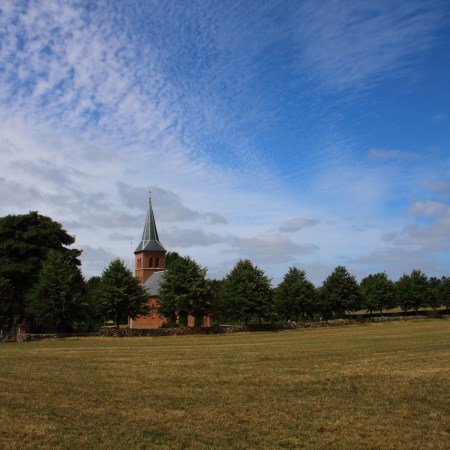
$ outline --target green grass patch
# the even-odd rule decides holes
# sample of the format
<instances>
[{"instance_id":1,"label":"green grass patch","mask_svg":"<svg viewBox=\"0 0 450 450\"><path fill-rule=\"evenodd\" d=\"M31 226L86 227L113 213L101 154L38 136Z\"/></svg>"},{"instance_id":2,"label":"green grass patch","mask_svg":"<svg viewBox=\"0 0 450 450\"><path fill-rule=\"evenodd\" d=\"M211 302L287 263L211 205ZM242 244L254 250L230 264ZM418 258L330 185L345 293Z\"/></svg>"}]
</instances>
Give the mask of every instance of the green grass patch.
<instances>
[{"instance_id":1,"label":"green grass patch","mask_svg":"<svg viewBox=\"0 0 450 450\"><path fill-rule=\"evenodd\" d=\"M341 328L301 329L276 333L251 333L205 336L183 336L156 338L113 338L95 337L6 344L0 346L0 449L105 449L192 449L353 448L376 449L445 449L450 441L449 408L450 376L450 329L448 320L428 320L393 322Z\"/></svg>"}]
</instances>

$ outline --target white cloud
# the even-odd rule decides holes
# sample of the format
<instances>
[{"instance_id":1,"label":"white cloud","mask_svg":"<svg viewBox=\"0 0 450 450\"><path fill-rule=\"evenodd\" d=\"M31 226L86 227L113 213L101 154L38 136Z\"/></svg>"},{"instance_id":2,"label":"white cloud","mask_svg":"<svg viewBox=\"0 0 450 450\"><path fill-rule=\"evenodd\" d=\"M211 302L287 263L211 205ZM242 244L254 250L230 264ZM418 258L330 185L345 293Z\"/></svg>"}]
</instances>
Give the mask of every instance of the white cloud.
<instances>
[{"instance_id":1,"label":"white cloud","mask_svg":"<svg viewBox=\"0 0 450 450\"><path fill-rule=\"evenodd\" d=\"M262 235L250 238L242 238L236 237L232 239L233 249L225 251L228 253L235 253L241 256L255 261L260 264L264 263L273 264L283 263L293 261L295 255L312 253L318 251L319 247L317 244L307 243L296 243L287 237L282 235L273 234L271 235Z\"/></svg>"},{"instance_id":2,"label":"white cloud","mask_svg":"<svg viewBox=\"0 0 450 450\"><path fill-rule=\"evenodd\" d=\"M313 227L320 223L320 221L316 219L306 218L297 218L293 219L290 219L282 224L280 227L280 231L285 232L293 232L298 231L306 227Z\"/></svg>"},{"instance_id":3,"label":"white cloud","mask_svg":"<svg viewBox=\"0 0 450 450\"><path fill-rule=\"evenodd\" d=\"M429 201L423 202L419 201L414 203L410 206L409 213L415 215L415 214L420 215L429 216L433 216L445 213L445 212L450 213L450 207L446 204L441 202L433 201Z\"/></svg>"}]
</instances>

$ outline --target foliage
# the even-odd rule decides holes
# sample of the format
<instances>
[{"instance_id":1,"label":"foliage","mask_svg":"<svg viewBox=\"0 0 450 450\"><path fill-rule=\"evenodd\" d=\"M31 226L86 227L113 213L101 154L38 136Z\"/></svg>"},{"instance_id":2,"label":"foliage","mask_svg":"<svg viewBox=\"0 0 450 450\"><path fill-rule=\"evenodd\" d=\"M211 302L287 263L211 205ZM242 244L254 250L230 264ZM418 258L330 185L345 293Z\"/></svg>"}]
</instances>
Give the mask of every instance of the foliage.
<instances>
[{"instance_id":1,"label":"foliage","mask_svg":"<svg viewBox=\"0 0 450 450\"><path fill-rule=\"evenodd\" d=\"M439 291L440 305L445 306L447 311L447 315L449 313L450 301L450 277L442 277L441 279L441 283L439 289Z\"/></svg>"},{"instance_id":2,"label":"foliage","mask_svg":"<svg viewBox=\"0 0 450 450\"><path fill-rule=\"evenodd\" d=\"M7 329L10 324L8 323L13 315L14 305L14 292L13 287L9 279L0 276L0 329Z\"/></svg>"},{"instance_id":3,"label":"foliage","mask_svg":"<svg viewBox=\"0 0 450 450\"><path fill-rule=\"evenodd\" d=\"M361 305L361 295L358 283L353 275L349 274L346 268L342 266L338 266L327 278L324 282L320 290L320 304L324 317L344 317L346 311L355 311L360 309Z\"/></svg>"},{"instance_id":4,"label":"foliage","mask_svg":"<svg viewBox=\"0 0 450 450\"><path fill-rule=\"evenodd\" d=\"M373 274L366 277L361 281L360 286L362 297L362 306L371 313L376 310L382 313L383 309L389 309L394 308L396 300L395 283L390 280L385 272Z\"/></svg>"},{"instance_id":5,"label":"foliage","mask_svg":"<svg viewBox=\"0 0 450 450\"><path fill-rule=\"evenodd\" d=\"M239 260L233 269L225 278L223 287L221 307L228 317L232 317L247 324L251 318L256 317L261 321L271 315L274 311L273 296L273 291L271 285L271 280L266 276L262 270L255 266L248 260Z\"/></svg>"},{"instance_id":6,"label":"foliage","mask_svg":"<svg viewBox=\"0 0 450 450\"><path fill-rule=\"evenodd\" d=\"M316 297L316 290L313 284L307 280L305 272L295 267L291 267L283 280L275 290L275 302L276 310L280 317L286 320L292 320L297 321L313 318L317 308Z\"/></svg>"},{"instance_id":7,"label":"foliage","mask_svg":"<svg viewBox=\"0 0 450 450\"><path fill-rule=\"evenodd\" d=\"M405 274L396 282L397 290L397 298L398 304L405 312L408 310L413 309L417 312L419 308L429 305L432 295L427 276L419 270L414 269L410 275Z\"/></svg>"},{"instance_id":8,"label":"foliage","mask_svg":"<svg viewBox=\"0 0 450 450\"><path fill-rule=\"evenodd\" d=\"M212 304L212 293L209 281L206 278L207 269L200 266L193 260L189 257L183 257L177 254L174 258L172 253L169 257L169 262L160 286L158 313L171 322L175 322L178 314L180 321L180 325L186 325L188 315L192 315L196 319L196 323L200 323L203 316L211 314Z\"/></svg>"},{"instance_id":9,"label":"foliage","mask_svg":"<svg viewBox=\"0 0 450 450\"><path fill-rule=\"evenodd\" d=\"M0 218L0 278L9 282L7 286L3 280L2 285L1 305L0 309L4 314L2 319L4 324L8 327L25 319L25 312L26 295L36 282L43 262L49 250L59 250L76 265L80 265L79 258L81 251L74 249L69 249L65 247L74 243L75 239L64 230L61 225L50 218L34 212L22 215L10 215Z\"/></svg>"},{"instance_id":10,"label":"foliage","mask_svg":"<svg viewBox=\"0 0 450 450\"><path fill-rule=\"evenodd\" d=\"M74 261L60 251L51 250L47 253L47 257L44 262L37 281L28 294L28 304L26 310L27 314L31 316L34 325L39 325L47 331L65 332L72 330L74 321L81 318L84 281L80 271Z\"/></svg>"},{"instance_id":11,"label":"foliage","mask_svg":"<svg viewBox=\"0 0 450 450\"><path fill-rule=\"evenodd\" d=\"M102 313L100 299L101 276L93 276L85 282L85 295L83 307L82 319L74 324L74 328L79 331L94 331L96 330L105 323L104 317Z\"/></svg>"},{"instance_id":12,"label":"foliage","mask_svg":"<svg viewBox=\"0 0 450 450\"><path fill-rule=\"evenodd\" d=\"M99 303L99 312L104 315L106 319L111 319L115 321L117 327L129 317L134 319L140 315L146 315L148 312L148 295L145 289L137 280L130 271L120 259L114 259L103 272L101 282L98 289Z\"/></svg>"}]
</instances>

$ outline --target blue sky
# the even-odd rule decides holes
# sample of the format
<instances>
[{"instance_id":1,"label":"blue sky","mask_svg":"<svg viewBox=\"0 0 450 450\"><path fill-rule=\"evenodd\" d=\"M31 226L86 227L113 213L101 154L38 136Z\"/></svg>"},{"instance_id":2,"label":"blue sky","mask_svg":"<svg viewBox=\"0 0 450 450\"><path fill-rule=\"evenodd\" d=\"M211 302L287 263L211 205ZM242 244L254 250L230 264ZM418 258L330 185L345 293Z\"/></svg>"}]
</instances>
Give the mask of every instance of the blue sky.
<instances>
[{"instance_id":1,"label":"blue sky","mask_svg":"<svg viewBox=\"0 0 450 450\"><path fill-rule=\"evenodd\" d=\"M385 271L394 279L418 267L430 276L450 275L450 4L444 0L310 1L203 0L179 1L4 1L0 7L0 215L37 210L62 223L76 238L76 246L83 249L83 272L87 277L99 274L115 256L130 261L130 249L138 245L144 224L149 189L151 190L160 239L166 248L192 257L218 279L230 271L239 258L249 258L277 283L292 265L305 270L309 279L319 286L337 265L344 265L359 279L370 273Z\"/></svg>"}]
</instances>

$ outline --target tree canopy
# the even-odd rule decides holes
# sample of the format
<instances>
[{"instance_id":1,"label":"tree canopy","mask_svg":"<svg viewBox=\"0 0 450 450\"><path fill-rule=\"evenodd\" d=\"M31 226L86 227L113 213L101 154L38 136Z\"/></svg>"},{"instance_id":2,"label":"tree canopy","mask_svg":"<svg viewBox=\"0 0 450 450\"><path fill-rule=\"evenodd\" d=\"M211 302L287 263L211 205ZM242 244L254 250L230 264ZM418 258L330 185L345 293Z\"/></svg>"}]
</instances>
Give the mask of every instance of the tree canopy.
<instances>
[{"instance_id":1,"label":"tree canopy","mask_svg":"<svg viewBox=\"0 0 450 450\"><path fill-rule=\"evenodd\" d=\"M264 273L261 269L254 265L248 260L239 260L233 269L224 279L221 304L224 311L228 317L232 317L246 324L255 317L260 321L268 317L274 312L273 297L273 291L271 285L271 281Z\"/></svg>"},{"instance_id":2,"label":"tree canopy","mask_svg":"<svg viewBox=\"0 0 450 450\"><path fill-rule=\"evenodd\" d=\"M375 310L382 313L383 309L389 309L395 307L396 299L395 284L390 280L385 272L372 274L362 279L360 285L362 297L362 307L367 309L371 314Z\"/></svg>"},{"instance_id":3,"label":"tree canopy","mask_svg":"<svg viewBox=\"0 0 450 450\"><path fill-rule=\"evenodd\" d=\"M60 251L50 250L39 274L38 280L28 293L28 303L26 311L33 319L35 325L39 325L46 330L55 331L72 331L74 322L82 316L82 305L84 290L84 281L79 267L70 259Z\"/></svg>"},{"instance_id":4,"label":"tree canopy","mask_svg":"<svg viewBox=\"0 0 450 450\"><path fill-rule=\"evenodd\" d=\"M148 312L148 295L145 289L133 275L121 260L117 258L111 262L103 272L100 285L97 290L99 297L98 307L103 315L108 319L114 320L117 327L122 323L127 321L128 317L135 318L140 315L146 315Z\"/></svg>"},{"instance_id":5,"label":"tree canopy","mask_svg":"<svg viewBox=\"0 0 450 450\"><path fill-rule=\"evenodd\" d=\"M37 281L43 262L50 250L60 251L68 259L79 265L80 250L66 248L74 243L75 239L64 230L61 224L48 217L41 215L35 210L27 214L19 215L10 215L0 218L0 309L1 319L5 325L9 327L24 320L27 294Z\"/></svg>"},{"instance_id":6,"label":"tree canopy","mask_svg":"<svg viewBox=\"0 0 450 450\"><path fill-rule=\"evenodd\" d=\"M431 300L431 290L428 282L428 278L424 273L416 269L409 274L405 274L396 282L397 292L397 300L400 307L405 311L413 309L417 312L420 307L428 306Z\"/></svg>"},{"instance_id":7,"label":"tree canopy","mask_svg":"<svg viewBox=\"0 0 450 450\"><path fill-rule=\"evenodd\" d=\"M160 286L159 293L159 300L158 313L170 322L175 322L178 315L181 325L186 325L188 315L193 315L197 324L201 324L202 317L211 314L212 306L212 293L210 284L206 277L207 269L200 266L193 260L189 257L183 257L175 253L170 255L169 262Z\"/></svg>"},{"instance_id":8,"label":"tree canopy","mask_svg":"<svg viewBox=\"0 0 450 450\"><path fill-rule=\"evenodd\" d=\"M287 320L292 320L296 321L308 319L312 319L317 309L316 295L316 290L313 284L307 280L305 272L295 267L291 267L285 275L283 280L275 290L275 303L277 312L282 319Z\"/></svg>"},{"instance_id":9,"label":"tree canopy","mask_svg":"<svg viewBox=\"0 0 450 450\"><path fill-rule=\"evenodd\" d=\"M320 301L322 310L325 317L344 317L346 311L354 311L360 309L361 305L361 296L359 286L354 276L349 273L346 268L342 266L338 266L325 280L320 290Z\"/></svg>"}]
</instances>

